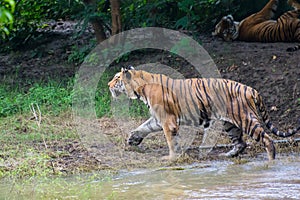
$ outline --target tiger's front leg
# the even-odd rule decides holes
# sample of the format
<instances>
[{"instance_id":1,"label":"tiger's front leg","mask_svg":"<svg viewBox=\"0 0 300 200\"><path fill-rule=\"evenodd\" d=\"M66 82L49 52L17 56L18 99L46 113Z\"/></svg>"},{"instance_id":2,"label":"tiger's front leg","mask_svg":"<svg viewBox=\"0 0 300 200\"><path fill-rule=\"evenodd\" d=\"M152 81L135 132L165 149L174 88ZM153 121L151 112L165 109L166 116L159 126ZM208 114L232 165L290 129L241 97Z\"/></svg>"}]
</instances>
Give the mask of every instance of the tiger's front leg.
<instances>
[{"instance_id":1,"label":"tiger's front leg","mask_svg":"<svg viewBox=\"0 0 300 200\"><path fill-rule=\"evenodd\" d=\"M161 159L166 160L175 160L177 157L175 152L176 142L176 138L178 133L179 127L176 122L176 120L172 117L168 119L167 119L163 126L163 129L165 137L166 138L169 149L169 156L165 156Z\"/></svg>"},{"instance_id":2,"label":"tiger's front leg","mask_svg":"<svg viewBox=\"0 0 300 200\"><path fill-rule=\"evenodd\" d=\"M142 124L137 128L135 130L131 131L131 134L127 141L129 145L134 146L135 146L139 145L148 134L154 132L161 131L162 129L161 125L159 123L154 117L150 117L149 119Z\"/></svg>"}]
</instances>

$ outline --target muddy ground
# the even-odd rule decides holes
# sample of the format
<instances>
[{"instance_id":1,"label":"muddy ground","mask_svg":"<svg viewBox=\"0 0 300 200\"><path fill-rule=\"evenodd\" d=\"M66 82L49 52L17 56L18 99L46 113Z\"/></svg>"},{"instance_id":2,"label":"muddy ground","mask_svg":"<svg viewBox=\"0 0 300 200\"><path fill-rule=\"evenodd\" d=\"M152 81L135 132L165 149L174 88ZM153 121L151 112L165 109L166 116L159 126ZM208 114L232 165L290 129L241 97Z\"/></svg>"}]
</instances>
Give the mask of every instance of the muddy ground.
<instances>
[{"instance_id":1,"label":"muddy ground","mask_svg":"<svg viewBox=\"0 0 300 200\"><path fill-rule=\"evenodd\" d=\"M230 43L217 39L212 38L210 35L204 34L198 38L215 62L223 78L233 79L255 88L261 93L270 112L271 119L282 131L297 126L300 115L300 51L289 53L285 49L295 44L284 43L256 43L234 42ZM67 60L71 52L74 45L82 46L86 45L93 39L93 35L89 33L82 37L76 39L72 38L72 34L68 33L55 32L46 34L37 41L30 44L8 54L0 54L0 76L4 79L8 80L12 84L20 84L16 79L22 79L27 80L35 79L46 80L50 78L59 79L74 76L79 65L68 63ZM51 165L58 170L65 171L72 171L81 166L92 169L97 169L107 166L112 167L112 163L104 163L102 159L87 151L79 140L73 141L69 141L65 143L53 144L47 144L52 151L64 150L70 152L66 157L52 158ZM191 77L192 75L186 62L179 58L173 58L160 51L149 51L149 53L144 52L143 56L139 51L138 55L130 54L127 61L116 64L117 67L130 64L136 65L151 62L159 62L175 68ZM127 135L122 135L119 142L120 147L129 151L135 152L134 159L148 160L147 155L154 157L159 156L167 152L164 142L160 143L158 136L163 141L162 135L151 135L146 143L139 149L128 149L124 141ZM114 123L108 118L99 119L99 126L106 129L106 132L116 138L120 131L118 125ZM159 141L156 145L149 143L150 140ZM37 144L37 149L41 149L40 144ZM30 85L22 85L22 87L30 87ZM137 126L141 121L140 120L136 122Z\"/></svg>"}]
</instances>

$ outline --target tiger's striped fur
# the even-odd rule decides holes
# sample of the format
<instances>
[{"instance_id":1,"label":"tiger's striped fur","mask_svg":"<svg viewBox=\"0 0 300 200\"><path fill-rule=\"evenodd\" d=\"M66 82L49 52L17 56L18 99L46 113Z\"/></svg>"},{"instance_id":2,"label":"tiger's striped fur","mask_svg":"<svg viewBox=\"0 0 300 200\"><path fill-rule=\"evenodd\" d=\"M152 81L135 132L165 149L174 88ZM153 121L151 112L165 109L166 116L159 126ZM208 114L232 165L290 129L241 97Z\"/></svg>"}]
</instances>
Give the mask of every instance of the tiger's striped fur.
<instances>
[{"instance_id":1,"label":"tiger's striped fur","mask_svg":"<svg viewBox=\"0 0 300 200\"><path fill-rule=\"evenodd\" d=\"M261 97L255 89L234 81L223 79L204 78L200 79L196 78L190 79L173 79L161 74L154 74L143 71L122 69L115 80L114 79L108 84L111 90L113 90L116 82L124 84L125 92L130 99L141 99L149 107L152 117L145 122L133 131L127 142L131 145L137 145L150 133L156 131L163 130L169 147L169 159L175 158L174 149L174 141L180 125L192 125L197 127L202 126L208 128L212 120L219 120L224 121L224 128L229 135L235 147L225 155L228 156L236 156L247 146L242 138L244 132L257 141L262 141L267 151L270 160L275 159L275 149L271 137L264 131L261 120L263 121L273 134L282 137L289 137L296 133L300 128L283 132L277 130L272 124Z\"/></svg>"},{"instance_id":2,"label":"tiger's striped fur","mask_svg":"<svg viewBox=\"0 0 300 200\"><path fill-rule=\"evenodd\" d=\"M295 8L293 10L286 12L282 15L276 20L272 20L278 6L278 0L270 0L265 6L262 10L246 18L240 22L236 22L231 15L224 16L219 23L215 27L215 31L211 34L214 36L218 36L222 38L226 41L230 41L237 40L251 42L300 42L300 19L298 18L300 14L300 4L295 0L288 0L288 4ZM288 48L287 51L295 51L300 49L300 45L296 45L298 46Z\"/></svg>"}]
</instances>

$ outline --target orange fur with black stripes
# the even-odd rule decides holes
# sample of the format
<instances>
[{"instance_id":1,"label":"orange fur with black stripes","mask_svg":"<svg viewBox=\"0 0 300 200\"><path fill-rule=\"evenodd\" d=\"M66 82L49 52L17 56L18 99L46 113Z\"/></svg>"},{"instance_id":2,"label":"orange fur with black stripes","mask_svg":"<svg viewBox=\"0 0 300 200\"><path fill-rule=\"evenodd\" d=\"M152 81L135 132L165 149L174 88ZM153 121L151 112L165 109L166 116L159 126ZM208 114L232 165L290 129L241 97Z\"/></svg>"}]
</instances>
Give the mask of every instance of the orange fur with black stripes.
<instances>
[{"instance_id":1,"label":"orange fur with black stripes","mask_svg":"<svg viewBox=\"0 0 300 200\"><path fill-rule=\"evenodd\" d=\"M202 78L184 79L172 79L165 75L149 73L145 71L130 69L122 69L109 84L110 89L114 91L116 83L123 84L124 91L130 99L140 99L148 106L152 117L139 127L133 131L128 141L132 145L137 145L151 132L163 130L169 147L169 159L175 158L174 148L177 133L181 125L203 126L207 129L213 120L220 120L224 122L224 127L235 147L224 155L229 156L236 156L247 146L242 138L243 133L247 134L257 141L261 140L266 148L270 160L275 159L275 149L271 137L267 134L263 128L263 122L270 129L273 134L282 137L288 137L296 133L300 128L283 132L277 130L272 124L270 120L261 96L256 90L250 87L234 81L225 79Z\"/></svg>"},{"instance_id":2,"label":"orange fur with black stripes","mask_svg":"<svg viewBox=\"0 0 300 200\"><path fill-rule=\"evenodd\" d=\"M300 4L295 0L289 0L288 4L295 8L293 10L286 12L282 15L276 20L272 20L278 6L278 0L270 0L262 10L246 18L240 22L236 22L231 15L224 16L218 24L217 24L213 33L213 36L218 36L222 38L226 41L231 41L236 40L252 42L300 42L300 19L298 18L300 14ZM298 46L288 48L287 51L295 51L300 49L300 45L296 45Z\"/></svg>"}]
</instances>

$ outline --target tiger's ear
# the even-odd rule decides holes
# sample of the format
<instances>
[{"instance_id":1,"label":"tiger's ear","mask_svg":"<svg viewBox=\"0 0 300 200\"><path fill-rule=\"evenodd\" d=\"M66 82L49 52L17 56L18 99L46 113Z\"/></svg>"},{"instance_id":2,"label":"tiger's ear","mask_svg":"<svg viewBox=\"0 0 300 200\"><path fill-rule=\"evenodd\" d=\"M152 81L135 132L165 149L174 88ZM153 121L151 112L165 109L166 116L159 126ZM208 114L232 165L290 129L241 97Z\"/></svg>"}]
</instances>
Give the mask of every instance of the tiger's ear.
<instances>
[{"instance_id":1,"label":"tiger's ear","mask_svg":"<svg viewBox=\"0 0 300 200\"><path fill-rule=\"evenodd\" d=\"M131 65L130 65L126 67L128 68L126 69L131 70L135 70L133 66Z\"/></svg>"},{"instance_id":2,"label":"tiger's ear","mask_svg":"<svg viewBox=\"0 0 300 200\"><path fill-rule=\"evenodd\" d=\"M131 74L127 68L121 68L121 72L125 74L125 78L129 80L131 79Z\"/></svg>"},{"instance_id":3,"label":"tiger's ear","mask_svg":"<svg viewBox=\"0 0 300 200\"><path fill-rule=\"evenodd\" d=\"M124 67L121 68L121 72L128 72L128 70L135 70L133 66L132 65L128 65L130 66Z\"/></svg>"},{"instance_id":4,"label":"tiger's ear","mask_svg":"<svg viewBox=\"0 0 300 200\"><path fill-rule=\"evenodd\" d=\"M131 65L124 67L125 70L135 70L133 66Z\"/></svg>"},{"instance_id":5,"label":"tiger's ear","mask_svg":"<svg viewBox=\"0 0 300 200\"><path fill-rule=\"evenodd\" d=\"M128 71L128 69L123 67L121 69L122 74L123 73L129 72Z\"/></svg>"}]
</instances>

